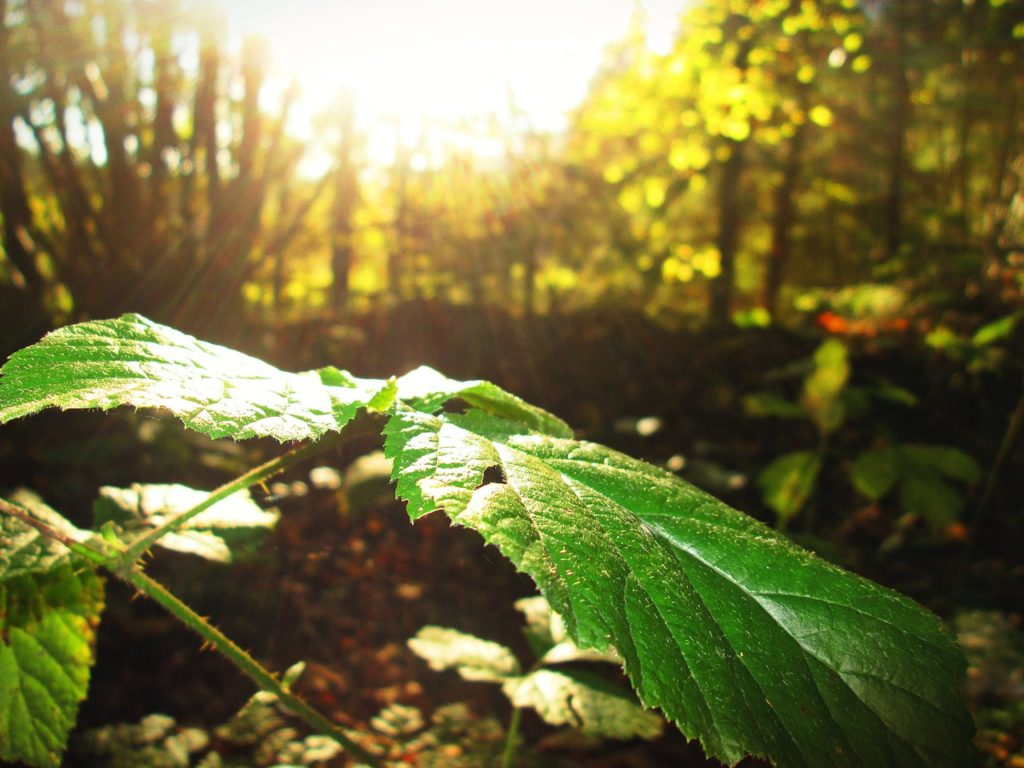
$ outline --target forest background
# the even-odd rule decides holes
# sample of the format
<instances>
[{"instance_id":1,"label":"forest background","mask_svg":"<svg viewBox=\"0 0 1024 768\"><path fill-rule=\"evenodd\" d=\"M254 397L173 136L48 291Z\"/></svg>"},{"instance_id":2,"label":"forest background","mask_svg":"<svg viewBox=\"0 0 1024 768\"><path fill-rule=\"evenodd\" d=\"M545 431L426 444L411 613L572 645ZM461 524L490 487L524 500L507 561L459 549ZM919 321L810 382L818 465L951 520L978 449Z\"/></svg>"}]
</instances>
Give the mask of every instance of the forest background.
<instances>
[{"instance_id":1,"label":"forest background","mask_svg":"<svg viewBox=\"0 0 1024 768\"><path fill-rule=\"evenodd\" d=\"M668 50L649 47L641 14L613 45L563 132L540 131L510 97L505 114L441 124L376 126L391 135L391 155L373 153L351 97L342 92L301 137L290 128L300 86L269 91L266 42L231 45L222 19L207 9L170 0L0 0L0 351L4 356L63 323L135 312L296 370L332 363L361 375L390 375L426 363L461 378L488 378L564 416L585 435L646 455L850 566L907 590L946 616L967 604L1020 623L1024 528L1020 517L1024 286L1024 3L1019 0L697 0L681 5L678 30ZM95 488L102 469L57 452L33 426L34 453L0 446L0 483L48 486L55 501ZM3 433L21 438L29 429L15 423ZM954 556L957 568L932 568Z\"/></svg>"}]
</instances>

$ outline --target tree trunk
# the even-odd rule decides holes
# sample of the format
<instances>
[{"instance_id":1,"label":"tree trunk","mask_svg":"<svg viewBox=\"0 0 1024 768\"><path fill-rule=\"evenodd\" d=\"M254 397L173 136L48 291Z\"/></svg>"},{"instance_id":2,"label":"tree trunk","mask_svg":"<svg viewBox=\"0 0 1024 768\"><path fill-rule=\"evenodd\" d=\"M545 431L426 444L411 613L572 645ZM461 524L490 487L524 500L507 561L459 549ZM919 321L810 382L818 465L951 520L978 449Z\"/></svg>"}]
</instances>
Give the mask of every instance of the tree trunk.
<instances>
[{"instance_id":1,"label":"tree trunk","mask_svg":"<svg viewBox=\"0 0 1024 768\"><path fill-rule=\"evenodd\" d=\"M338 152L338 161L335 173L332 213L331 267L332 271L331 303L335 313L344 313L347 308L349 293L349 282L353 259L353 217L358 195L358 186L357 172L354 160L354 121L352 100L350 94L345 94L341 105L340 126L341 134Z\"/></svg>"},{"instance_id":2,"label":"tree trunk","mask_svg":"<svg viewBox=\"0 0 1024 768\"><path fill-rule=\"evenodd\" d=\"M740 184L746 164L746 145L750 137L743 140L725 139L724 145L729 151L729 156L723 165L718 187L718 229L716 244L720 259L720 274L710 282L709 323L714 326L723 327L730 323L735 273L735 262L740 240ZM740 79L744 81L749 63L749 54L754 42L752 35L739 44L733 64L740 72ZM725 27L733 34L747 22L744 17L733 14L726 21Z\"/></svg>"},{"instance_id":3,"label":"tree trunk","mask_svg":"<svg viewBox=\"0 0 1024 768\"><path fill-rule=\"evenodd\" d=\"M21 149L17 146L14 124L18 111L18 97L12 86L13 69L8 46L10 33L2 20L6 18L8 0L0 0L0 214L3 218L2 238L4 254L23 281L23 287L38 304L42 303L47 285L37 267L31 235L32 219L25 182Z\"/></svg>"},{"instance_id":4,"label":"tree trunk","mask_svg":"<svg viewBox=\"0 0 1024 768\"><path fill-rule=\"evenodd\" d=\"M763 303L765 308L773 319L777 319L779 311L779 299L785 276L786 268L791 252L792 231L796 218L795 197L801 169L805 134L807 127L805 122L796 126L794 134L789 142L783 167L783 178L776 192L772 224L772 236L765 277Z\"/></svg>"},{"instance_id":5,"label":"tree trunk","mask_svg":"<svg viewBox=\"0 0 1024 768\"><path fill-rule=\"evenodd\" d=\"M885 255L887 259L897 256L903 242L903 218L906 166L906 150L907 134L912 116L911 92L907 69L906 42L907 29L904 14L898 2L893 5L894 53L891 65L892 102L889 121L890 125L889 140L888 175L886 199L885 234Z\"/></svg>"},{"instance_id":6,"label":"tree trunk","mask_svg":"<svg viewBox=\"0 0 1024 768\"><path fill-rule=\"evenodd\" d=\"M740 182L746 163L745 156L746 142L727 139L725 144L731 152L723 167L718 189L718 230L716 245L720 258L720 274L710 284L709 323L714 326L723 327L730 323L733 288L735 276L735 260L738 249L741 218L739 200Z\"/></svg>"}]
</instances>

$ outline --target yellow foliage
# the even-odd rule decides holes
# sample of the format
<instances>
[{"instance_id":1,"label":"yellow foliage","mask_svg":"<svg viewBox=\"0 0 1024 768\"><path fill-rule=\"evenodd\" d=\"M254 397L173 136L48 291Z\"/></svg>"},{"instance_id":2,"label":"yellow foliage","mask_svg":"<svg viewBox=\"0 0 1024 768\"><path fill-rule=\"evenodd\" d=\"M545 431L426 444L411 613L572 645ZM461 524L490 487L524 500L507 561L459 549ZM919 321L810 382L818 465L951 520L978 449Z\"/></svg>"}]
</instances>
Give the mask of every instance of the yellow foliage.
<instances>
[{"instance_id":1,"label":"yellow foliage","mask_svg":"<svg viewBox=\"0 0 1024 768\"><path fill-rule=\"evenodd\" d=\"M810 110L809 116L812 122L822 127L828 127L832 125L833 121L833 113L829 108L823 105L817 105Z\"/></svg>"},{"instance_id":2,"label":"yellow foliage","mask_svg":"<svg viewBox=\"0 0 1024 768\"><path fill-rule=\"evenodd\" d=\"M613 163L607 166L606 166L603 172L603 177L606 182L610 184L616 184L622 181L625 176L625 172L621 164L617 163Z\"/></svg>"},{"instance_id":3,"label":"yellow foliage","mask_svg":"<svg viewBox=\"0 0 1024 768\"><path fill-rule=\"evenodd\" d=\"M749 138L751 131L750 125L744 114L742 117L731 114L723 121L721 128L721 134L726 137L735 141L741 142Z\"/></svg>"},{"instance_id":4,"label":"yellow foliage","mask_svg":"<svg viewBox=\"0 0 1024 768\"><path fill-rule=\"evenodd\" d=\"M644 204L644 196L640 188L635 185L629 185L620 191L618 198L619 205L628 213L633 214L640 212Z\"/></svg>"},{"instance_id":5,"label":"yellow foliage","mask_svg":"<svg viewBox=\"0 0 1024 768\"><path fill-rule=\"evenodd\" d=\"M693 258L693 266L707 278L712 279L718 276L721 272L721 266L720 253L715 246L710 246L695 254Z\"/></svg>"},{"instance_id":6,"label":"yellow foliage","mask_svg":"<svg viewBox=\"0 0 1024 768\"><path fill-rule=\"evenodd\" d=\"M871 67L872 61L870 56L865 54L866 55L860 55L855 58L851 66L852 70L856 73L862 73L867 71Z\"/></svg>"},{"instance_id":7,"label":"yellow foliage","mask_svg":"<svg viewBox=\"0 0 1024 768\"><path fill-rule=\"evenodd\" d=\"M657 177L652 177L645 180L643 185L644 191L644 198L647 206L653 209L659 208L665 203L667 188L667 183L664 179Z\"/></svg>"},{"instance_id":8,"label":"yellow foliage","mask_svg":"<svg viewBox=\"0 0 1024 768\"><path fill-rule=\"evenodd\" d=\"M664 139L657 131L645 131L640 138L640 148L641 152L647 155L654 155L661 154L664 149Z\"/></svg>"}]
</instances>

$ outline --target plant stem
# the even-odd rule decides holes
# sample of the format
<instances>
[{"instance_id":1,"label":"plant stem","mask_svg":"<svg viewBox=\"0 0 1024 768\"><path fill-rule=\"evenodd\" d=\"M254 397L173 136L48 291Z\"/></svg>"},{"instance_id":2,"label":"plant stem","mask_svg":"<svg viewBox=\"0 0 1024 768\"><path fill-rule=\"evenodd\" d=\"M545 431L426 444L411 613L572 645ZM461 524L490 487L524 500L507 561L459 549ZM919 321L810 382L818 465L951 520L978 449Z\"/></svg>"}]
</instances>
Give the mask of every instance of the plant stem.
<instances>
[{"instance_id":1,"label":"plant stem","mask_svg":"<svg viewBox=\"0 0 1024 768\"><path fill-rule=\"evenodd\" d=\"M87 559L92 563L99 566L104 566L109 564L111 557L86 544L78 541L68 535L37 519L27 510L21 506L0 498L0 510L16 518L25 524L33 528L46 537L59 542L73 552Z\"/></svg>"},{"instance_id":2,"label":"plant stem","mask_svg":"<svg viewBox=\"0 0 1024 768\"><path fill-rule=\"evenodd\" d=\"M170 519L133 543L125 552L120 561L129 571L144 553L154 545L161 537L179 530L190 520L224 499L240 491L244 490L281 472L304 460L329 449L340 443L342 434L332 433L318 442L297 447L254 468L214 490L203 500L187 511Z\"/></svg>"},{"instance_id":3,"label":"plant stem","mask_svg":"<svg viewBox=\"0 0 1024 768\"><path fill-rule=\"evenodd\" d=\"M378 758L359 745L337 724L331 721L289 690L279 680L248 653L158 582L136 569L125 575L124 579L141 592L157 602L205 640L208 644L221 653L262 689L276 695L283 705L313 728L335 739L353 756L370 766L380 767Z\"/></svg>"},{"instance_id":4,"label":"plant stem","mask_svg":"<svg viewBox=\"0 0 1024 768\"><path fill-rule=\"evenodd\" d=\"M1024 388L1009 420L995 458L987 476L983 493L975 514L974 525L981 516L989 501L999 475L1024 425Z\"/></svg>"},{"instance_id":5,"label":"plant stem","mask_svg":"<svg viewBox=\"0 0 1024 768\"><path fill-rule=\"evenodd\" d=\"M213 648L222 654L263 690L275 694L282 704L311 727L335 739L352 755L368 765L378 768L381 764L377 758L355 742L339 725L335 724L289 690L270 672L232 640L202 617L162 585L136 568L124 568L122 558L113 558L37 519L22 507L0 498L0 511L11 515L48 538L59 542L75 553L86 559L95 567L103 567L117 578L124 581L162 606L199 635Z\"/></svg>"},{"instance_id":6,"label":"plant stem","mask_svg":"<svg viewBox=\"0 0 1024 768\"><path fill-rule=\"evenodd\" d=\"M510 720L502 757L501 768L511 768L517 748L522 709L514 706Z\"/></svg>"},{"instance_id":7,"label":"plant stem","mask_svg":"<svg viewBox=\"0 0 1024 768\"><path fill-rule=\"evenodd\" d=\"M1014 446L1024 426L1024 389L1010 417L995 458L989 470L983 491L970 524L965 543L961 553L959 565L956 574L955 583L958 587L962 585L975 541L981 526L981 521L986 511L1001 471Z\"/></svg>"}]
</instances>

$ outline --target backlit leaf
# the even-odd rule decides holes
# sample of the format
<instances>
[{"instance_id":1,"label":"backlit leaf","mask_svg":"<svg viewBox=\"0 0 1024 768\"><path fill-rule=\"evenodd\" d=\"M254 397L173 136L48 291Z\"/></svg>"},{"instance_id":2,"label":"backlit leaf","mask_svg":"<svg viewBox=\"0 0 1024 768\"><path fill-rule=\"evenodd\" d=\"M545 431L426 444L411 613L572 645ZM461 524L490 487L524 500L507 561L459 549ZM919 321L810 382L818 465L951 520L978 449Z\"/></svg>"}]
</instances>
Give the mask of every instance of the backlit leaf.
<instances>
[{"instance_id":1,"label":"backlit leaf","mask_svg":"<svg viewBox=\"0 0 1024 768\"><path fill-rule=\"evenodd\" d=\"M196 555L219 562L229 562L232 558L231 543L240 544L258 541L261 532L275 525L280 515L275 511L264 510L255 503L246 489L220 501L190 520L176 533L167 534L156 542L160 546L172 550ZM208 497L209 493L177 484L136 484L129 488L102 487L93 506L94 524L97 528L108 522L116 523L126 533L141 535L190 510Z\"/></svg>"},{"instance_id":2,"label":"backlit leaf","mask_svg":"<svg viewBox=\"0 0 1024 768\"><path fill-rule=\"evenodd\" d=\"M522 677L507 680L501 687L515 707L532 708L549 724L557 726L568 725L578 728L584 733L618 739L644 738L649 739L657 738L663 730L664 721L656 713L645 710L627 693L609 684L596 674L575 670L540 669Z\"/></svg>"},{"instance_id":3,"label":"backlit leaf","mask_svg":"<svg viewBox=\"0 0 1024 768\"><path fill-rule=\"evenodd\" d=\"M430 667L437 671L455 669L464 679L474 681L498 682L520 673L520 666L512 652L503 645L452 629L436 626L427 626L420 629L416 636L406 641L412 651L429 663Z\"/></svg>"},{"instance_id":4,"label":"backlit leaf","mask_svg":"<svg viewBox=\"0 0 1024 768\"><path fill-rule=\"evenodd\" d=\"M185 426L213 437L272 437L281 441L314 440L345 425L362 406L388 407L392 383L338 376L335 385L324 384L320 372L288 373L236 351L202 341L137 315L125 315L118 319L86 322L53 331L37 343L14 354L0 370L0 424L53 406L63 409L99 408L104 410L123 405L165 409L181 419Z\"/></svg>"}]
</instances>

